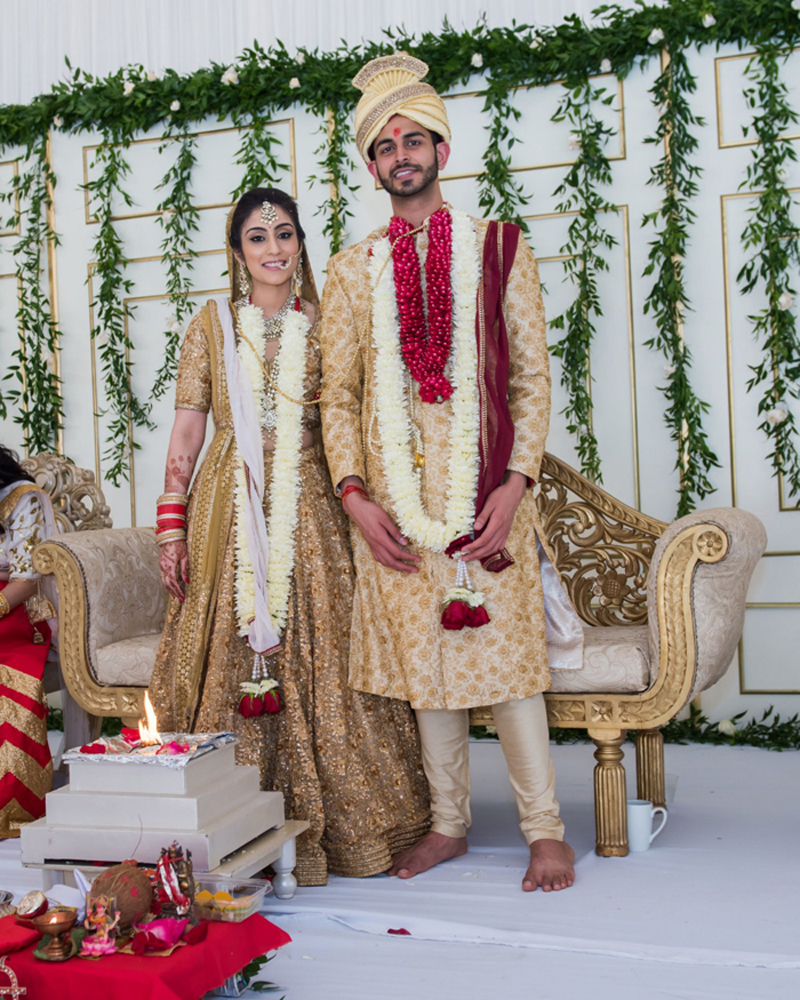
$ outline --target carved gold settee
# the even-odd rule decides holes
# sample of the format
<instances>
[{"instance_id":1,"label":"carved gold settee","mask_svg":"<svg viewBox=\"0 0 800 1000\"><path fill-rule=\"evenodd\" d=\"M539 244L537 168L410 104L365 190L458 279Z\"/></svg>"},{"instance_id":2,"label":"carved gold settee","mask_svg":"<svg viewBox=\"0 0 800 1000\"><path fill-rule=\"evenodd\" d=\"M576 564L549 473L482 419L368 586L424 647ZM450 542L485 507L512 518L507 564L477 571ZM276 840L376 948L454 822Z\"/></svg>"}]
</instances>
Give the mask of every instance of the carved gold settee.
<instances>
[{"instance_id":1,"label":"carved gold settee","mask_svg":"<svg viewBox=\"0 0 800 1000\"><path fill-rule=\"evenodd\" d=\"M729 667L742 631L746 592L750 577L767 541L759 519L740 509L720 508L699 511L667 525L622 504L556 458L544 456L538 496L544 527L556 555L556 562L585 626L584 667L578 671L553 671L553 688L546 696L550 725L585 729L596 745L595 796L598 854L609 856L628 854L622 745L628 731L635 731L638 796L665 804L662 727L694 697L717 681ZM39 571L55 573L61 595L60 617L62 670L71 695L89 714L138 718L166 612L166 594L159 581L158 550L150 527L85 532L50 540L37 550L35 558ZM474 710L473 723L492 722L488 710Z\"/></svg>"},{"instance_id":2,"label":"carved gold settee","mask_svg":"<svg viewBox=\"0 0 800 1000\"><path fill-rule=\"evenodd\" d=\"M22 460L21 465L34 479L37 485L50 496L58 529L63 536L110 527L109 509L92 473L76 467L60 457L47 452ZM90 725L86 713L70 696L59 666L58 646L50 650L44 673L44 686L48 694L61 688L66 737L76 743L85 741Z\"/></svg>"}]
</instances>

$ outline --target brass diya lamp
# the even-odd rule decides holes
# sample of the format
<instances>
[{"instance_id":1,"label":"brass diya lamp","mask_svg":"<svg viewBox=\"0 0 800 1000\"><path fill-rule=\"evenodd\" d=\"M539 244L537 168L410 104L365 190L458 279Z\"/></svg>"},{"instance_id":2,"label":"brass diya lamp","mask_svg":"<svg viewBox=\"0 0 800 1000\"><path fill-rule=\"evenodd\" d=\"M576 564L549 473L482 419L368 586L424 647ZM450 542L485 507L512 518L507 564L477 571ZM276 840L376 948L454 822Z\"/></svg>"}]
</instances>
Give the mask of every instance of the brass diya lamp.
<instances>
[{"instance_id":1,"label":"brass diya lamp","mask_svg":"<svg viewBox=\"0 0 800 1000\"><path fill-rule=\"evenodd\" d=\"M64 960L69 957L72 947L70 933L77 920L77 912L74 908L66 907L54 907L42 915L32 918L32 922L36 930L43 935L50 935L51 939L42 949L43 953L53 960Z\"/></svg>"}]
</instances>

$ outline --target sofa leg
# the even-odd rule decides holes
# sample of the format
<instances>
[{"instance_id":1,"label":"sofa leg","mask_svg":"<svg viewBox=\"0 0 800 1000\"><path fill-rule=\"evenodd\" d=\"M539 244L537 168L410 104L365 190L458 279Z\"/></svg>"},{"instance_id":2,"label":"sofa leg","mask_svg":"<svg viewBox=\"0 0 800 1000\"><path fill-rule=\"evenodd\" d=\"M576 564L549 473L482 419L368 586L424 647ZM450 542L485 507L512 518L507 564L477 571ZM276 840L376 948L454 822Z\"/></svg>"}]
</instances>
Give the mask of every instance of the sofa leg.
<instances>
[{"instance_id":1,"label":"sofa leg","mask_svg":"<svg viewBox=\"0 0 800 1000\"><path fill-rule=\"evenodd\" d=\"M622 857L629 854L627 826L627 795L625 771L622 762L624 755L621 746L627 736L624 730L595 730L589 729L588 734L596 746L594 755L597 762L594 772L596 832L596 855L607 857Z\"/></svg>"},{"instance_id":2,"label":"sofa leg","mask_svg":"<svg viewBox=\"0 0 800 1000\"><path fill-rule=\"evenodd\" d=\"M637 797L650 801L655 806L666 807L664 759L664 744L663 735L660 729L638 731L636 742Z\"/></svg>"},{"instance_id":3,"label":"sofa leg","mask_svg":"<svg viewBox=\"0 0 800 1000\"><path fill-rule=\"evenodd\" d=\"M70 695L66 688L62 685L62 702L64 719L65 741L65 750L70 749L94 742L100 735L103 720L86 712Z\"/></svg>"}]
</instances>

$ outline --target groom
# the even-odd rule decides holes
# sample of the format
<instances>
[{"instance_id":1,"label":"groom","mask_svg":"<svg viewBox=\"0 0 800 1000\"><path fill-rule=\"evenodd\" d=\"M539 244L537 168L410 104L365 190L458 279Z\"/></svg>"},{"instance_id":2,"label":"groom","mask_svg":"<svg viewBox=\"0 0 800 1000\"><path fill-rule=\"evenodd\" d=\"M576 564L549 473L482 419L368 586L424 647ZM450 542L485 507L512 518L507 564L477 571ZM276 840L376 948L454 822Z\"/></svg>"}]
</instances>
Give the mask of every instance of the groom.
<instances>
[{"instance_id":1,"label":"groom","mask_svg":"<svg viewBox=\"0 0 800 1000\"><path fill-rule=\"evenodd\" d=\"M550 384L543 309L536 261L515 226L475 220L443 202L438 175L449 159L450 129L443 101L423 79L428 66L407 54L399 53L370 61L352 81L363 93L356 110L356 142L371 174L391 196L392 222L330 260L322 303L322 432L333 481L351 520L357 582L351 643L350 681L357 690L410 701L416 711L426 774L432 791L432 832L395 858L389 873L406 879L467 851L466 833L470 823L468 747L469 707L491 706L531 855L522 889L560 890L572 886L574 853L563 839L543 694L550 687L541 563L548 558L531 487L538 477L549 420ZM580 658L581 631L572 611L567 654Z\"/></svg>"}]
</instances>

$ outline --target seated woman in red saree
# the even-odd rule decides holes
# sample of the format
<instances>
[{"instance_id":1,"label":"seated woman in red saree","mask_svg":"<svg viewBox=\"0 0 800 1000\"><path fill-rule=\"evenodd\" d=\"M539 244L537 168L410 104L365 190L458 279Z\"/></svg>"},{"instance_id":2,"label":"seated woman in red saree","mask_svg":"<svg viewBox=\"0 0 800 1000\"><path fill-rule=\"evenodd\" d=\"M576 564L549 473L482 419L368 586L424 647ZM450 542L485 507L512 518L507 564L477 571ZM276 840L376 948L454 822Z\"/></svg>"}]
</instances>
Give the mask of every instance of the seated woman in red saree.
<instances>
[{"instance_id":1,"label":"seated woman in red saree","mask_svg":"<svg viewBox=\"0 0 800 1000\"><path fill-rule=\"evenodd\" d=\"M30 476L20 467L13 452L0 445L0 839L19 836L20 827L44 814L46 793L51 789L52 765L47 739L47 708L42 681L45 664L51 641L51 627L42 616L53 614L53 608L41 595L38 575L33 569L32 554L35 547L56 531L52 510L48 496L33 483Z\"/></svg>"}]
</instances>

